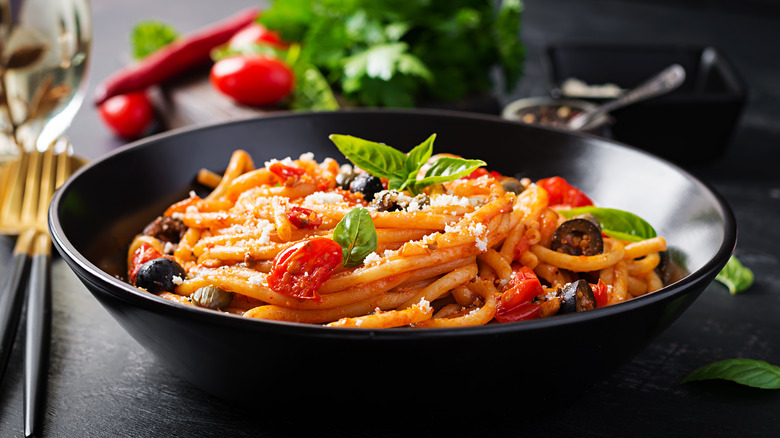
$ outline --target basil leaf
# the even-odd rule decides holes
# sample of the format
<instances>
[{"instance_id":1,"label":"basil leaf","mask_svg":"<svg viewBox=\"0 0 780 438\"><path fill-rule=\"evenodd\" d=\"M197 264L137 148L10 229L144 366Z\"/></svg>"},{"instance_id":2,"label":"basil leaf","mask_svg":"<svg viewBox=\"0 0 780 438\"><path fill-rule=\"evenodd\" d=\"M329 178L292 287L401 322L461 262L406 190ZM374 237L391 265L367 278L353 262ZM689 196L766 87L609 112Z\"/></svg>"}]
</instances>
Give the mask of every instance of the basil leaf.
<instances>
[{"instance_id":1,"label":"basil leaf","mask_svg":"<svg viewBox=\"0 0 780 438\"><path fill-rule=\"evenodd\" d=\"M780 367L768 363L764 361L752 359L726 359L699 368L695 370L683 379L681 383L696 381L715 379L722 379L732 381L736 383L757 388L768 389L780 389Z\"/></svg>"},{"instance_id":2,"label":"basil leaf","mask_svg":"<svg viewBox=\"0 0 780 438\"><path fill-rule=\"evenodd\" d=\"M402 152L389 146L379 143L347 135L331 134L329 138L345 156L357 166L375 176L382 178L399 178L406 179L404 172L407 156Z\"/></svg>"},{"instance_id":3,"label":"basil leaf","mask_svg":"<svg viewBox=\"0 0 780 438\"><path fill-rule=\"evenodd\" d=\"M432 155L433 149L433 143L437 134L433 134L419 145L412 149L407 155L405 170L410 178L414 179L422 166L429 160Z\"/></svg>"},{"instance_id":4,"label":"basil leaf","mask_svg":"<svg viewBox=\"0 0 780 438\"><path fill-rule=\"evenodd\" d=\"M423 178L414 182L414 189L418 190L423 187L435 184L454 180L468 175L478 168L486 165L485 161L479 160L466 159L455 157L441 157L429 168Z\"/></svg>"},{"instance_id":5,"label":"basil leaf","mask_svg":"<svg viewBox=\"0 0 780 438\"><path fill-rule=\"evenodd\" d=\"M377 235L376 230L368 210L362 207L358 207L353 209L342 218L333 231L333 240L341 245L343 252L343 260L342 264L346 267L352 267L360 265L367 256L376 250L377 246Z\"/></svg>"},{"instance_id":6,"label":"basil leaf","mask_svg":"<svg viewBox=\"0 0 780 438\"><path fill-rule=\"evenodd\" d=\"M632 213L617 209L596 207L592 206L587 206L566 210L561 210L557 212L569 219L579 215L588 213L593 215L601 224L603 233L622 240L635 241L639 241L655 237L657 236L656 232L650 224L640 217Z\"/></svg>"},{"instance_id":7,"label":"basil leaf","mask_svg":"<svg viewBox=\"0 0 780 438\"><path fill-rule=\"evenodd\" d=\"M754 283L754 273L748 268L743 266L741 262L736 257L732 255L727 263L724 267L718 274L715 279L726 286L732 295L746 290Z\"/></svg>"}]
</instances>

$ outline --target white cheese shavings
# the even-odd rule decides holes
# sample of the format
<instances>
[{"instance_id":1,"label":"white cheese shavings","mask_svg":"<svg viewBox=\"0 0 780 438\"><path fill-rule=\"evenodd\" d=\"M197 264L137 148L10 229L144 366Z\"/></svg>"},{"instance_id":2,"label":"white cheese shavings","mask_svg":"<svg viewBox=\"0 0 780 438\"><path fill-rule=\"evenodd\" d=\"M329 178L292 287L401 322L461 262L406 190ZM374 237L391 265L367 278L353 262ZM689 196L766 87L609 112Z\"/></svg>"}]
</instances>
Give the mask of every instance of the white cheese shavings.
<instances>
[{"instance_id":1,"label":"white cheese shavings","mask_svg":"<svg viewBox=\"0 0 780 438\"><path fill-rule=\"evenodd\" d=\"M432 306L431 308L430 302L423 298L418 302L418 303L413 306L416 307L420 310L427 313L432 311Z\"/></svg>"},{"instance_id":2,"label":"white cheese shavings","mask_svg":"<svg viewBox=\"0 0 780 438\"><path fill-rule=\"evenodd\" d=\"M313 161L314 158L314 154L312 152L308 152L300 155L299 159L301 160L308 161Z\"/></svg>"},{"instance_id":3,"label":"white cheese shavings","mask_svg":"<svg viewBox=\"0 0 780 438\"><path fill-rule=\"evenodd\" d=\"M467 198L453 195L445 194L441 194L430 199L430 207L441 207L456 206L467 207L471 206L471 201Z\"/></svg>"},{"instance_id":4,"label":"white cheese shavings","mask_svg":"<svg viewBox=\"0 0 780 438\"><path fill-rule=\"evenodd\" d=\"M305 198L304 203L311 204L334 204L339 203L345 201L342 195L338 193L334 192L316 192L309 195Z\"/></svg>"},{"instance_id":5,"label":"white cheese shavings","mask_svg":"<svg viewBox=\"0 0 780 438\"><path fill-rule=\"evenodd\" d=\"M377 254L378 253L372 252L366 256L363 261L363 264L367 266L378 263L382 260L382 257Z\"/></svg>"},{"instance_id":6,"label":"white cheese shavings","mask_svg":"<svg viewBox=\"0 0 780 438\"><path fill-rule=\"evenodd\" d=\"M265 168L269 168L272 165L276 163L280 163L287 166L293 167L297 167L290 157L289 156L281 160L275 159L274 159L264 162L264 164Z\"/></svg>"},{"instance_id":7,"label":"white cheese shavings","mask_svg":"<svg viewBox=\"0 0 780 438\"><path fill-rule=\"evenodd\" d=\"M177 276L173 276L171 280L173 284L178 286L179 285L183 284L183 280L181 277Z\"/></svg>"}]
</instances>

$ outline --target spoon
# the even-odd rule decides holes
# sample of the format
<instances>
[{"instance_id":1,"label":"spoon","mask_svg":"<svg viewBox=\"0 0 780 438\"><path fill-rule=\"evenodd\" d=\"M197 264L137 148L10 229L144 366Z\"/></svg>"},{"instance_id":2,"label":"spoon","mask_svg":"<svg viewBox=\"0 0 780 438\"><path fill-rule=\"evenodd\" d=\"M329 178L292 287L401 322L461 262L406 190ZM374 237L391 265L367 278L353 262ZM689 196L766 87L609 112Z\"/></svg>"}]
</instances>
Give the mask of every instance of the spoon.
<instances>
[{"instance_id":1,"label":"spoon","mask_svg":"<svg viewBox=\"0 0 780 438\"><path fill-rule=\"evenodd\" d=\"M634 103L672 91L681 85L685 78L685 71L681 65L673 64L634 89L622 94L619 98L599 106L591 110L580 113L569 120L567 124L567 128L575 130L581 129L585 126L597 116Z\"/></svg>"}]
</instances>

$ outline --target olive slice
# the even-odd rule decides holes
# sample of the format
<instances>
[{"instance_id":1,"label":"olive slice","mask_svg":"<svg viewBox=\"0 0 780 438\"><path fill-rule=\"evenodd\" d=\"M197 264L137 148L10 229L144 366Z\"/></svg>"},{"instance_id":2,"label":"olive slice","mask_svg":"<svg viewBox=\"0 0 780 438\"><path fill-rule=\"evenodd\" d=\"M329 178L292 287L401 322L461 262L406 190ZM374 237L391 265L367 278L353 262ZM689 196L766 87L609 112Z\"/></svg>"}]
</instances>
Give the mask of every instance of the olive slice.
<instances>
[{"instance_id":1,"label":"olive slice","mask_svg":"<svg viewBox=\"0 0 780 438\"><path fill-rule=\"evenodd\" d=\"M563 314L593 310L597 307L595 297L591 288L586 280L581 279L566 285L559 293L561 300L561 304L559 313Z\"/></svg>"},{"instance_id":2,"label":"olive slice","mask_svg":"<svg viewBox=\"0 0 780 438\"><path fill-rule=\"evenodd\" d=\"M562 223L555 231L552 236L551 249L560 252L570 255L578 256L580 255L591 256L603 253L603 240L600 229L592 222L586 219L581 219L575 218Z\"/></svg>"}]
</instances>

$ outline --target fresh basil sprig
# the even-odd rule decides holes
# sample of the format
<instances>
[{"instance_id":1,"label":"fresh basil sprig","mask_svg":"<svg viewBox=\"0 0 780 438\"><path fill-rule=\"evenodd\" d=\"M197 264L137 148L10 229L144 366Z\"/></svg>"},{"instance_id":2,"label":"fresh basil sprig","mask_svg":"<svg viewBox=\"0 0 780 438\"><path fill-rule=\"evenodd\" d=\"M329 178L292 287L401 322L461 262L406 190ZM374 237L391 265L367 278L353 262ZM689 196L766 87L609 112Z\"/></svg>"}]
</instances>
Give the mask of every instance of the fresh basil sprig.
<instances>
[{"instance_id":1,"label":"fresh basil sprig","mask_svg":"<svg viewBox=\"0 0 780 438\"><path fill-rule=\"evenodd\" d=\"M632 213L617 209L588 206L565 210L561 210L557 212L569 219L582 214L592 214L601 224L603 233L621 240L634 241L640 241L658 236L656 232L650 224L640 217Z\"/></svg>"},{"instance_id":2,"label":"fresh basil sprig","mask_svg":"<svg viewBox=\"0 0 780 438\"><path fill-rule=\"evenodd\" d=\"M746 290L754 283L754 274L750 269L742 265L742 264L736 257L732 255L727 263L724 267L718 274L715 279L726 286L732 295Z\"/></svg>"},{"instance_id":3,"label":"fresh basil sprig","mask_svg":"<svg viewBox=\"0 0 780 438\"><path fill-rule=\"evenodd\" d=\"M739 359L728 359L712 363L696 369L683 379L681 383L704 380L721 379L732 381L743 385L765 389L780 389L780 367L768 363L764 361L752 359L741 358Z\"/></svg>"},{"instance_id":4,"label":"fresh basil sprig","mask_svg":"<svg viewBox=\"0 0 780 438\"><path fill-rule=\"evenodd\" d=\"M419 172L432 155L434 142L436 134L432 135L420 144L416 146L407 154L387 145L347 135L332 134L329 138L347 158L356 166L377 177L388 179L388 189L395 190L406 190L413 194L418 194L421 190L430 185L454 180L469 174L478 168L487 165L483 160L473 160L456 157L443 157L438 159L426 172L422 178L418 179Z\"/></svg>"},{"instance_id":5,"label":"fresh basil sprig","mask_svg":"<svg viewBox=\"0 0 780 438\"><path fill-rule=\"evenodd\" d=\"M367 209L360 207L356 207L344 216L334 229L333 234L333 240L339 244L343 250L343 260L342 264L346 267L352 267L360 265L367 255L375 251L377 247L377 235L375 226Z\"/></svg>"}]
</instances>

